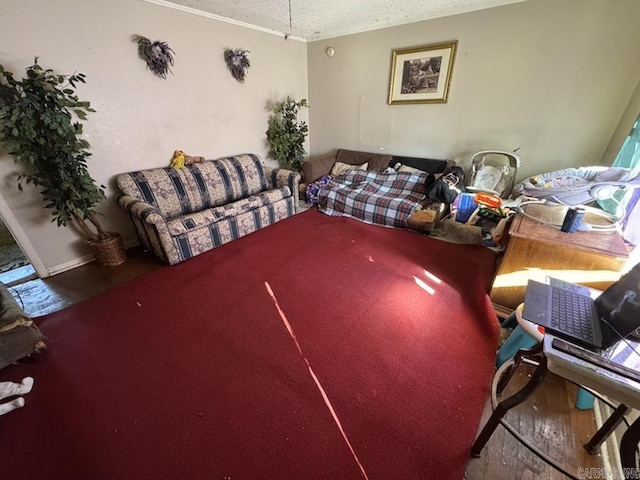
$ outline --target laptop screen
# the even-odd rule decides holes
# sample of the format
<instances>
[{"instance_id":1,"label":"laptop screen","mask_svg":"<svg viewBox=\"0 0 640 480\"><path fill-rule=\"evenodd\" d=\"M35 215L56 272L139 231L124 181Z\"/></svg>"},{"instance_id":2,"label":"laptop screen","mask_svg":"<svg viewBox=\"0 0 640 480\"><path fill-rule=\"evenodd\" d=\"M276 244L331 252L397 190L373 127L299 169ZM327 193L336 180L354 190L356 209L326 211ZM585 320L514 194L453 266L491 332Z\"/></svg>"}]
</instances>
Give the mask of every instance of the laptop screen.
<instances>
[{"instance_id":1,"label":"laptop screen","mask_svg":"<svg viewBox=\"0 0 640 480\"><path fill-rule=\"evenodd\" d=\"M603 292L594 302L596 306L599 316L614 329L617 333L616 337L625 337L640 327L640 262Z\"/></svg>"}]
</instances>

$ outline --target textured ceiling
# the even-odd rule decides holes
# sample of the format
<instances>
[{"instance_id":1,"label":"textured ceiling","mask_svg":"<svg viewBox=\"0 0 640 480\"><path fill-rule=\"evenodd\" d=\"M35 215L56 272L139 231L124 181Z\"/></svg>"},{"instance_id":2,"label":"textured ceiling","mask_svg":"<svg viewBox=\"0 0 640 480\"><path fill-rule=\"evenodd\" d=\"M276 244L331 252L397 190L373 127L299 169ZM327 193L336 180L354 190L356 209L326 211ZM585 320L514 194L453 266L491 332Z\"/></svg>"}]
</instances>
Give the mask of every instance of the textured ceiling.
<instances>
[{"instance_id":1,"label":"textured ceiling","mask_svg":"<svg viewBox=\"0 0 640 480\"><path fill-rule=\"evenodd\" d=\"M310 41L329 38L451 15L525 1L527 0L170 0L145 0L150 2L232 21L276 33Z\"/></svg>"}]
</instances>

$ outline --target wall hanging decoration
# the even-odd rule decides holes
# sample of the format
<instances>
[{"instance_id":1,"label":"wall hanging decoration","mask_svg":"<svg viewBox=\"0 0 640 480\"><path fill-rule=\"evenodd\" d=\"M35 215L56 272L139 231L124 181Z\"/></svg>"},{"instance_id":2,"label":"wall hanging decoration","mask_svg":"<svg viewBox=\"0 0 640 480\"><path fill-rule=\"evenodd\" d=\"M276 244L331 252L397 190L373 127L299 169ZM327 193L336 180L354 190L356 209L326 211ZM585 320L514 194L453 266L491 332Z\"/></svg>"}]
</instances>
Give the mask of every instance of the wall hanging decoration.
<instances>
[{"instance_id":1,"label":"wall hanging decoration","mask_svg":"<svg viewBox=\"0 0 640 480\"><path fill-rule=\"evenodd\" d=\"M138 44L138 52L141 59L145 60L149 69L156 75L166 80L167 73L170 72L170 66L174 66L174 60L173 55L175 52L170 48L166 42L155 41L153 42L147 38L139 35L133 35L132 39Z\"/></svg>"},{"instance_id":2,"label":"wall hanging decoration","mask_svg":"<svg viewBox=\"0 0 640 480\"><path fill-rule=\"evenodd\" d=\"M435 103L447 103L451 77L456 52L457 40L452 42L415 47L393 50L392 59L388 104Z\"/></svg>"},{"instance_id":3,"label":"wall hanging decoration","mask_svg":"<svg viewBox=\"0 0 640 480\"><path fill-rule=\"evenodd\" d=\"M247 56L249 52L248 50L236 49L231 49L227 48L224 52L225 61L234 79L244 84L247 69L250 67L250 62Z\"/></svg>"}]
</instances>

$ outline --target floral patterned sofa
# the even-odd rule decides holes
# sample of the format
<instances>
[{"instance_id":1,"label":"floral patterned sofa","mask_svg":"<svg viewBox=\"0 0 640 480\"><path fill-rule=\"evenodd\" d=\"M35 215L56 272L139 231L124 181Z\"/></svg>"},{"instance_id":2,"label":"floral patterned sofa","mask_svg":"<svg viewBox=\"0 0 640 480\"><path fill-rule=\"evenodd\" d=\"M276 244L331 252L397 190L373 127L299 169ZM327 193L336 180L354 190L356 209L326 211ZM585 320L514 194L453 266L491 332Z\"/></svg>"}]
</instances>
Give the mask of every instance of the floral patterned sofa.
<instances>
[{"instance_id":1,"label":"floral patterned sofa","mask_svg":"<svg viewBox=\"0 0 640 480\"><path fill-rule=\"evenodd\" d=\"M133 223L141 243L168 264L173 265L267 226L295 214L298 207L298 187L301 175L292 171L264 166L259 157L253 154L243 154L189 165L182 168L165 167L119 174L116 178L117 185L122 193L118 197L118 204L126 210Z\"/></svg>"}]
</instances>

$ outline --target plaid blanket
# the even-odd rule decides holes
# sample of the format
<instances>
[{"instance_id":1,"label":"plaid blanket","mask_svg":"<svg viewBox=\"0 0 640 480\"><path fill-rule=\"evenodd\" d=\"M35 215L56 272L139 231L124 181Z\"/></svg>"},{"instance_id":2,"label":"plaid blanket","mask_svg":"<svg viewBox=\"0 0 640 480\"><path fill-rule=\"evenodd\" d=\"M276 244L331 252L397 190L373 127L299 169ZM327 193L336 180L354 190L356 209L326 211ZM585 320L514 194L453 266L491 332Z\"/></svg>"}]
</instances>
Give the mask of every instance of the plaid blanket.
<instances>
[{"instance_id":1,"label":"plaid blanket","mask_svg":"<svg viewBox=\"0 0 640 480\"><path fill-rule=\"evenodd\" d=\"M418 207L420 203L425 197L425 183L427 179L427 174L402 172L390 174L384 174L368 171L354 171L331 179L325 188L318 193L318 207L320 211L328 215L353 217L367 223L398 227L406 227L408 218Z\"/></svg>"}]
</instances>

